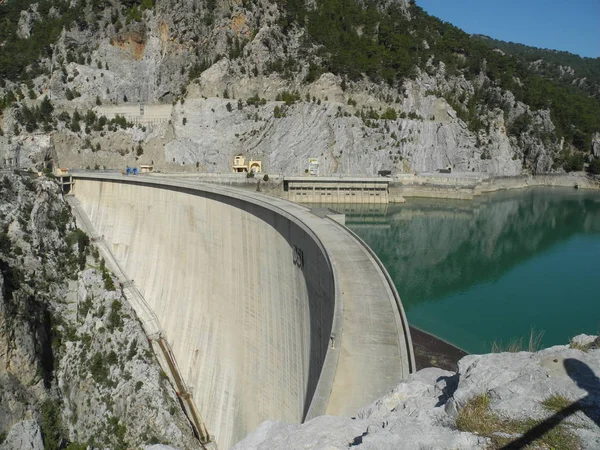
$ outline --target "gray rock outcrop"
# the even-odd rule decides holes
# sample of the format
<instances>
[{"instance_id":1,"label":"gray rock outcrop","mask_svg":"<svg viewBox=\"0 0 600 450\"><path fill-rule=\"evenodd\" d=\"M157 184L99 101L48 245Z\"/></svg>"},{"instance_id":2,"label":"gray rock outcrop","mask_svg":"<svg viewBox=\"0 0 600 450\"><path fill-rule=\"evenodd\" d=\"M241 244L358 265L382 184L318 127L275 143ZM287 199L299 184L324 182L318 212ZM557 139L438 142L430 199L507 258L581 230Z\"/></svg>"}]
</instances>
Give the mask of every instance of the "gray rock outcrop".
<instances>
[{"instance_id":1,"label":"gray rock outcrop","mask_svg":"<svg viewBox=\"0 0 600 450\"><path fill-rule=\"evenodd\" d=\"M134 448L159 442L187 449L200 448L174 390L159 365L134 311L123 294L114 287L115 282L85 235L76 229L72 215L56 183L45 177L38 179L12 174L0 174L0 434L3 438L0 449L59 448L59 442L85 444L92 448Z\"/></svg>"},{"instance_id":2,"label":"gray rock outcrop","mask_svg":"<svg viewBox=\"0 0 600 450\"><path fill-rule=\"evenodd\" d=\"M39 20L40 17L37 11L38 9L38 3L33 3L28 10L21 11L20 18L17 27L17 36L22 39L26 39L30 37L32 29L34 25L35 21Z\"/></svg>"},{"instance_id":3,"label":"gray rock outcrop","mask_svg":"<svg viewBox=\"0 0 600 450\"><path fill-rule=\"evenodd\" d=\"M577 404L576 413L563 418L565 432L582 448L591 450L600 447L600 349L589 349L585 351L567 346L555 346L536 353L524 352L466 356L460 361L458 373L454 373L432 368L424 369L412 375L407 382L399 384L396 390L358 412L355 418L325 416L314 419L302 425L291 425L278 422L266 422L236 446L234 450L291 449L322 448L333 450L345 448L370 449L446 449L450 448L473 449L489 449L492 439L504 438L505 443L521 438L523 434L505 430L500 426L488 436L476 434L457 426L457 419L470 402L483 395L489 403L488 413L512 423L522 423L526 430L561 412L561 406L554 410L545 405L553 397L564 399L565 405ZM580 338L573 341L579 343L594 341L597 337Z\"/></svg>"},{"instance_id":4,"label":"gray rock outcrop","mask_svg":"<svg viewBox=\"0 0 600 450\"><path fill-rule=\"evenodd\" d=\"M596 133L593 137L592 142L592 153L595 158L600 158L600 133Z\"/></svg>"},{"instance_id":5,"label":"gray rock outcrop","mask_svg":"<svg viewBox=\"0 0 600 450\"><path fill-rule=\"evenodd\" d=\"M230 172L233 154L262 158L264 170L272 173L304 174L308 158L318 157L322 174L374 175L383 168L397 172L429 172L450 166L459 171L485 172L496 175L538 174L558 170L559 154L564 148L554 137L554 127L548 110L535 110L516 100L512 93L494 86L483 73L472 82L450 70L441 62L430 59L423 70L415 68L415 75L394 86L364 79L349 81L328 72L306 82L308 71L321 62L318 46L307 44L306 30L295 26L284 28L280 23L285 14L278 3L268 1L203 3L161 0L154 7L140 11L138 18L124 20L120 8L113 4L93 15L86 9L81 20L92 25L65 29L53 49L52 57L39 62L50 74L36 77L34 95L49 95L59 112L82 113L97 106L152 105L183 99L185 104L173 109L169 124L147 124L148 131L130 133L135 139L124 138L120 131L83 126L75 132L60 121L53 122L50 141L16 127L12 111L5 110L3 129L10 139L0 143L1 166L28 167L44 161L50 152L58 165L76 168L121 168L127 165L153 162L158 170L169 171ZM479 106L476 112L479 125L474 126L466 116L469 98L484 90L496 107ZM18 31L26 39L39 17L34 6L22 13ZM409 2L393 0L378 3L382 10L393 4L410 17ZM278 94L297 93L301 100L289 106L276 101ZM248 98L266 98L267 104L245 106ZM284 61L294 65L283 72L272 69ZM144 159L132 151L139 143L144 149ZM398 118L376 118L393 109ZM95 149L88 151L87 141L93 143ZM130 119L144 122L140 115Z\"/></svg>"},{"instance_id":6,"label":"gray rock outcrop","mask_svg":"<svg viewBox=\"0 0 600 450\"><path fill-rule=\"evenodd\" d=\"M0 444L0 450L14 450L18 449L23 450L43 450L44 448L40 428L37 422L33 420L28 420L16 423L10 430L3 443Z\"/></svg>"}]
</instances>

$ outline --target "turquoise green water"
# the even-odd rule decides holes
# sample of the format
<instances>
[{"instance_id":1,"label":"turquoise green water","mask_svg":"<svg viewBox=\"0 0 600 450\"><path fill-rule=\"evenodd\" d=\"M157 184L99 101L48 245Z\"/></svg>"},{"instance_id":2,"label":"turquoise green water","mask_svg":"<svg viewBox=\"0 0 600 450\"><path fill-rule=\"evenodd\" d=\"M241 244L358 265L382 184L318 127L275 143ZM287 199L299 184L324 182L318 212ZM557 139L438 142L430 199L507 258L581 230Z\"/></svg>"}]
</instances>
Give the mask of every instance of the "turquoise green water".
<instances>
[{"instance_id":1,"label":"turquoise green water","mask_svg":"<svg viewBox=\"0 0 600 450\"><path fill-rule=\"evenodd\" d=\"M577 191L573 189L545 188L490 194L471 201L416 199L399 206L390 206L380 209L361 206L346 210L347 224L369 244L384 263L395 283L402 299L410 324L429 332L472 353L489 352L492 342L506 343L521 338L527 341L532 330L543 331L541 345L546 346L567 343L570 337L580 333L594 334L600 332L600 193Z\"/></svg>"}]
</instances>

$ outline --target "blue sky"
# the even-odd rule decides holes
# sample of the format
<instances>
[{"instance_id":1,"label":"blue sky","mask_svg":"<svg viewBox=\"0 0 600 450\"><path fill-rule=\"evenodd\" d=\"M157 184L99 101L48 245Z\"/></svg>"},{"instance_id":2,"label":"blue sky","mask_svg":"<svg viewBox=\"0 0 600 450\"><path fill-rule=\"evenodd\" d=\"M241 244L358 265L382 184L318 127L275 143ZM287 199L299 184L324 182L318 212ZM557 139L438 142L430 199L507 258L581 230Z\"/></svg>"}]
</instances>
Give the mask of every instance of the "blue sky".
<instances>
[{"instance_id":1,"label":"blue sky","mask_svg":"<svg viewBox=\"0 0 600 450\"><path fill-rule=\"evenodd\" d=\"M568 1L548 0L416 0L417 4L430 14L454 25L471 34L483 34L500 40L516 42L537 47L562 50L588 57L600 57L600 0L572 0Z\"/></svg>"}]
</instances>

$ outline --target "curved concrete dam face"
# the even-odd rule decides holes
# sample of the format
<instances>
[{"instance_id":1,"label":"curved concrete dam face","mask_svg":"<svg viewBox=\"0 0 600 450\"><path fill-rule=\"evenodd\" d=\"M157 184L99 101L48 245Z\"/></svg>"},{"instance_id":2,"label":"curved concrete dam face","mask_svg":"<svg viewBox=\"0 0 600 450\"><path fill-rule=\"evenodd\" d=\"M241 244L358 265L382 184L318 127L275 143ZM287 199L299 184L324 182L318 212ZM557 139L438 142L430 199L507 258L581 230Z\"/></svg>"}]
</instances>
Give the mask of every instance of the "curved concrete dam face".
<instances>
[{"instance_id":1,"label":"curved concrete dam face","mask_svg":"<svg viewBox=\"0 0 600 450\"><path fill-rule=\"evenodd\" d=\"M229 448L264 420L275 419L298 423L306 418L325 413L351 413L391 389L412 370L410 338L403 328L403 313L395 309L389 293L377 296L382 309L378 313L371 305L359 316L352 308L351 292L346 296L339 263L319 237L327 228L338 229L344 228L312 215L311 220L323 222L323 230L316 232L295 214L269 202L247 198L253 194L227 192L222 188L192 186L183 182L131 182L108 176L97 178L82 176L77 178L73 192L99 235L103 236L127 274L134 282L158 318L163 334L170 344L185 382L192 387L195 402L220 448ZM367 339L372 347L356 360L344 358L344 346L361 347L360 339ZM385 330L380 339L377 330L357 329L352 320ZM384 277L376 270L371 277L374 284L385 285ZM308 215L308 209L272 199ZM359 259L369 260L368 252L363 251Z\"/></svg>"}]
</instances>

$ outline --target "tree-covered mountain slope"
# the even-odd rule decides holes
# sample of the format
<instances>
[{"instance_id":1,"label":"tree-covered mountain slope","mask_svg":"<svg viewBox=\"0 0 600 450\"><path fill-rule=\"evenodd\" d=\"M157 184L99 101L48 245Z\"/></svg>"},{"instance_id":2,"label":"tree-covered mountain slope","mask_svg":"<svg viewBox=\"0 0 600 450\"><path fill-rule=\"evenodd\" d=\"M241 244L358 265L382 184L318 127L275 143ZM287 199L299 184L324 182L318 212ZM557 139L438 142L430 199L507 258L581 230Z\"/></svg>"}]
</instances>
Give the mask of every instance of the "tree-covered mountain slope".
<instances>
[{"instance_id":1,"label":"tree-covered mountain slope","mask_svg":"<svg viewBox=\"0 0 600 450\"><path fill-rule=\"evenodd\" d=\"M596 98L600 98L600 58L583 57L569 52L534 47L512 42L498 40L482 35L473 35L472 38L480 40L493 48L501 50L513 56L527 61L534 70L548 78L577 85L581 89Z\"/></svg>"},{"instance_id":2,"label":"tree-covered mountain slope","mask_svg":"<svg viewBox=\"0 0 600 450\"><path fill-rule=\"evenodd\" d=\"M7 0L0 5L0 107L1 111L0 164L25 166L51 160L62 165L118 168L128 164L151 163L162 170L228 171L235 153L261 159L267 172L303 173L308 158L318 156L322 173L374 174L383 167L398 172L433 171L450 165L459 171L486 172L501 175L583 169L600 157L600 101L597 95L597 59L565 65L570 59L542 62L474 37L426 13L414 0L240 0L129 0L25 1ZM148 117L143 117L138 104L143 104Z\"/></svg>"}]
</instances>

